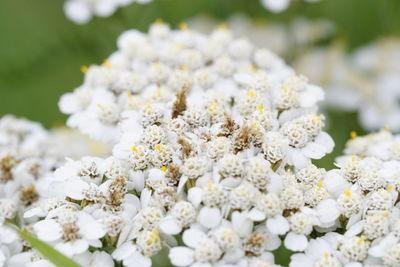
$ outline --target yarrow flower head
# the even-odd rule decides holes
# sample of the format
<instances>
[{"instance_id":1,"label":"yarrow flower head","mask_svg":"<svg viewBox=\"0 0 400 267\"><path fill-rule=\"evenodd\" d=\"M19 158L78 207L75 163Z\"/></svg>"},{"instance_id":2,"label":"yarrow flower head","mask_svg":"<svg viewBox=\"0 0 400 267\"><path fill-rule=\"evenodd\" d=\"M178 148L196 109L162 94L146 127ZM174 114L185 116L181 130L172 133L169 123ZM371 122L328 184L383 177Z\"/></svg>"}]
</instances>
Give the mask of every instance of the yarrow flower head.
<instances>
[{"instance_id":1,"label":"yarrow flower head","mask_svg":"<svg viewBox=\"0 0 400 267\"><path fill-rule=\"evenodd\" d=\"M323 131L325 117L318 113L317 103L324 97L322 89L309 83L306 77L297 74L272 52L255 47L247 39L237 38L226 28L220 27L208 35L197 33L182 23L179 30L171 30L167 24L156 22L151 26L148 34L133 30L123 33L118 40L118 50L100 66L91 66L86 69L84 84L61 98L60 109L69 115L68 124L95 138L114 145L112 156L105 159L88 157L68 162L54 173L48 186L55 188L53 198L80 204L75 217L84 212L103 230L93 239L105 237L116 248L111 257L127 266L151 266L151 257L168 247L171 263L177 266L190 266L194 264L211 264L215 266L239 262L251 266L274 265L272 252L281 246L281 235L287 248L302 252L308 245L307 236L313 231L320 231L336 225L340 213L336 201L325 186L326 172L312 164L311 159L318 159L331 152L334 144L329 135ZM75 222L77 238L89 244L95 241L88 238ZM38 207L25 216L43 214L48 220L51 214ZM176 247L176 235L182 235L183 245ZM60 238L61 248L68 241ZM69 254L79 253L72 249Z\"/></svg>"},{"instance_id":2,"label":"yarrow flower head","mask_svg":"<svg viewBox=\"0 0 400 267\"><path fill-rule=\"evenodd\" d=\"M0 118L0 244L0 263L6 266L15 266L35 261L44 264L51 264L46 260L42 259L40 255L26 243L22 241L15 232L2 224L6 222L19 221L19 226L29 232L33 232L32 220L24 218L23 214L40 204L49 197L46 187L53 170L61 166L66 156L73 156L80 157L85 154L90 154L90 143L86 143L82 137L74 132L64 130L61 135L59 130L47 131L39 124L9 115ZM71 136L81 145L78 150L75 146L66 147L59 142ZM47 233L43 240L54 240L61 236L53 232L54 228L46 227L42 232ZM64 203L60 198L48 201L46 206L42 205L42 209L50 210ZM81 246L82 252L87 250L85 246Z\"/></svg>"}]
</instances>

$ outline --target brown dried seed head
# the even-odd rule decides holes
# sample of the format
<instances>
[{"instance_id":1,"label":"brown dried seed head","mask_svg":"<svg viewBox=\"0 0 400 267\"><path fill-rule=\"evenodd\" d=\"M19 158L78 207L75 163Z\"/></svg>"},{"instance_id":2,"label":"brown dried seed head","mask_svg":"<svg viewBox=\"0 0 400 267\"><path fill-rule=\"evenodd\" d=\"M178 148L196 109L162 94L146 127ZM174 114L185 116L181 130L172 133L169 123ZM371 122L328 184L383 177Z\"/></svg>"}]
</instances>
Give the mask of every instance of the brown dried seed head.
<instances>
[{"instance_id":1,"label":"brown dried seed head","mask_svg":"<svg viewBox=\"0 0 400 267\"><path fill-rule=\"evenodd\" d=\"M176 118L181 115L183 114L187 107L186 98L187 91L186 87L184 87L177 93L175 102L173 103L172 112L172 119Z\"/></svg>"},{"instance_id":2,"label":"brown dried seed head","mask_svg":"<svg viewBox=\"0 0 400 267\"><path fill-rule=\"evenodd\" d=\"M20 199L24 205L29 205L38 200L39 196L38 192L37 192L34 184L33 184L22 188L22 189L20 193Z\"/></svg>"},{"instance_id":3,"label":"brown dried seed head","mask_svg":"<svg viewBox=\"0 0 400 267\"><path fill-rule=\"evenodd\" d=\"M181 138L180 139L179 137L178 142L181 146L182 150L182 154L183 158L188 158L191 154L193 152L193 148L192 147L185 139Z\"/></svg>"},{"instance_id":4,"label":"brown dried seed head","mask_svg":"<svg viewBox=\"0 0 400 267\"><path fill-rule=\"evenodd\" d=\"M222 132L219 134L217 135L222 136L228 136L230 135L238 129L238 125L236 123L229 114L225 113L224 115L225 117L225 121L223 125L221 127Z\"/></svg>"},{"instance_id":5,"label":"brown dried seed head","mask_svg":"<svg viewBox=\"0 0 400 267\"><path fill-rule=\"evenodd\" d=\"M8 155L0 159L0 182L6 182L12 179L13 177L12 172L11 172L13 167L16 165L16 161L15 160L12 156Z\"/></svg>"},{"instance_id":6,"label":"brown dried seed head","mask_svg":"<svg viewBox=\"0 0 400 267\"><path fill-rule=\"evenodd\" d=\"M176 186L179 184L179 180L182 174L181 174L179 166L172 164L170 164L166 173L167 183L170 186Z\"/></svg>"},{"instance_id":7,"label":"brown dried seed head","mask_svg":"<svg viewBox=\"0 0 400 267\"><path fill-rule=\"evenodd\" d=\"M66 241L73 241L81 237L79 233L79 229L75 224L69 223L67 223L63 225L63 239Z\"/></svg>"}]
</instances>

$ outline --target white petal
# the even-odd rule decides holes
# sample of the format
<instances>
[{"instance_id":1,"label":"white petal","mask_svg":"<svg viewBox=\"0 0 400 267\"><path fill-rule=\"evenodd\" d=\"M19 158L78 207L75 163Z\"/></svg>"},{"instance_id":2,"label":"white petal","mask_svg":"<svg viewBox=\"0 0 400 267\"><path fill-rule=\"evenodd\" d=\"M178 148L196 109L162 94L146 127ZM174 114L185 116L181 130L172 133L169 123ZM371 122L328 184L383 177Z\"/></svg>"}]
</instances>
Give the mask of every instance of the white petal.
<instances>
[{"instance_id":1,"label":"white petal","mask_svg":"<svg viewBox=\"0 0 400 267\"><path fill-rule=\"evenodd\" d=\"M304 155L301 150L293 148L288 148L288 163L300 169L304 167L309 163L309 159L305 156Z\"/></svg>"},{"instance_id":2,"label":"white petal","mask_svg":"<svg viewBox=\"0 0 400 267\"><path fill-rule=\"evenodd\" d=\"M181 176L181 178L180 178L177 190L178 194L179 193L183 190L185 185L188 180L188 177L186 176Z\"/></svg>"},{"instance_id":3,"label":"white petal","mask_svg":"<svg viewBox=\"0 0 400 267\"><path fill-rule=\"evenodd\" d=\"M95 251L92 255L92 261L90 267L113 267L114 265L114 263L110 255L107 253L103 251Z\"/></svg>"},{"instance_id":4,"label":"white petal","mask_svg":"<svg viewBox=\"0 0 400 267\"><path fill-rule=\"evenodd\" d=\"M397 239L393 234L389 234L389 235L381 240L376 246L372 246L369 250L369 254L372 256L379 258L385 255L388 250L390 247L391 246L397 243Z\"/></svg>"},{"instance_id":5,"label":"white petal","mask_svg":"<svg viewBox=\"0 0 400 267\"><path fill-rule=\"evenodd\" d=\"M132 253L132 255L123 261L124 265L124 266L129 267L151 267L151 260L143 255L137 251L136 251Z\"/></svg>"},{"instance_id":6,"label":"white petal","mask_svg":"<svg viewBox=\"0 0 400 267\"><path fill-rule=\"evenodd\" d=\"M314 159L319 159L323 157L326 153L325 153L326 151L324 147L324 146L321 145L314 142L309 142L306 146L301 149L302 152L306 157Z\"/></svg>"},{"instance_id":7,"label":"white petal","mask_svg":"<svg viewBox=\"0 0 400 267\"><path fill-rule=\"evenodd\" d=\"M331 248L329 243L325 240L321 238L316 238L318 239L311 239L307 248L305 251L306 255L314 259L319 259L323 257L324 253L331 253L332 248ZM332 244L331 244L332 246L334 245Z\"/></svg>"},{"instance_id":8,"label":"white petal","mask_svg":"<svg viewBox=\"0 0 400 267\"><path fill-rule=\"evenodd\" d=\"M299 254L293 254L290 259L290 263L289 267L313 267L314 265L314 264L313 260L308 257L304 254L303 254L297 253Z\"/></svg>"},{"instance_id":9,"label":"white petal","mask_svg":"<svg viewBox=\"0 0 400 267\"><path fill-rule=\"evenodd\" d=\"M216 227L221 222L222 218L221 212L219 208L215 208L203 207L200 212L199 215L199 223L205 227L210 228Z\"/></svg>"},{"instance_id":10,"label":"white petal","mask_svg":"<svg viewBox=\"0 0 400 267\"><path fill-rule=\"evenodd\" d=\"M194 253L192 249L185 247L175 247L169 250L169 258L171 262L174 266L188 266L193 263L194 259Z\"/></svg>"},{"instance_id":11,"label":"white petal","mask_svg":"<svg viewBox=\"0 0 400 267\"><path fill-rule=\"evenodd\" d=\"M264 7L273 12L280 12L286 9L290 3L289 0L262 0L261 2Z\"/></svg>"},{"instance_id":12,"label":"white petal","mask_svg":"<svg viewBox=\"0 0 400 267\"><path fill-rule=\"evenodd\" d=\"M74 179L67 182L66 181L65 187L65 191L67 196L71 198L76 200L80 200L84 199L83 191L89 189L89 184L79 179Z\"/></svg>"},{"instance_id":13,"label":"white petal","mask_svg":"<svg viewBox=\"0 0 400 267\"><path fill-rule=\"evenodd\" d=\"M343 191L351 186L343 177L334 170L330 170L332 171L328 171L325 175L324 183L325 187L334 197L338 197Z\"/></svg>"},{"instance_id":14,"label":"white petal","mask_svg":"<svg viewBox=\"0 0 400 267\"><path fill-rule=\"evenodd\" d=\"M174 218L170 216L161 220L159 226L161 230L162 231L167 234L174 235L175 235L181 232L182 228L179 222Z\"/></svg>"},{"instance_id":15,"label":"white petal","mask_svg":"<svg viewBox=\"0 0 400 267\"><path fill-rule=\"evenodd\" d=\"M65 114L70 114L75 112L79 110L80 108L80 104L75 95L76 94L71 93L67 93L63 95L62 95L59 101L58 105L60 109L61 112Z\"/></svg>"},{"instance_id":16,"label":"white petal","mask_svg":"<svg viewBox=\"0 0 400 267\"><path fill-rule=\"evenodd\" d=\"M248 218L252 220L252 221L256 221L256 222L264 220L266 218L266 214L263 212L255 208L253 208L248 214Z\"/></svg>"},{"instance_id":17,"label":"white petal","mask_svg":"<svg viewBox=\"0 0 400 267\"><path fill-rule=\"evenodd\" d=\"M202 189L197 187L193 187L189 189L188 194L188 201L190 201L196 208L201 203L202 197Z\"/></svg>"},{"instance_id":18,"label":"white petal","mask_svg":"<svg viewBox=\"0 0 400 267\"><path fill-rule=\"evenodd\" d=\"M269 231L274 234L283 235L289 230L289 225L287 221L283 216L279 215L278 216L268 219L266 224Z\"/></svg>"},{"instance_id":19,"label":"white petal","mask_svg":"<svg viewBox=\"0 0 400 267\"><path fill-rule=\"evenodd\" d=\"M325 148L325 153L331 153L334 147L334 142L332 138L329 134L325 132L321 132L315 139L314 142L321 145Z\"/></svg>"},{"instance_id":20,"label":"white petal","mask_svg":"<svg viewBox=\"0 0 400 267\"><path fill-rule=\"evenodd\" d=\"M104 236L106 232L105 230L100 223L96 221L93 217L85 212L79 212L78 217L77 225L79 228L79 232L87 239L98 239Z\"/></svg>"},{"instance_id":21,"label":"white petal","mask_svg":"<svg viewBox=\"0 0 400 267\"><path fill-rule=\"evenodd\" d=\"M320 87L313 85L308 85L304 92L300 94L299 99L299 103L301 107L303 107L308 108L313 106L319 101L324 99L324 92Z\"/></svg>"},{"instance_id":22,"label":"white petal","mask_svg":"<svg viewBox=\"0 0 400 267\"><path fill-rule=\"evenodd\" d=\"M253 222L252 221L248 219L248 215L244 212L240 212L236 211L232 213L232 226L235 231L240 237L244 237L250 234L252 230L253 226Z\"/></svg>"},{"instance_id":23,"label":"white petal","mask_svg":"<svg viewBox=\"0 0 400 267\"><path fill-rule=\"evenodd\" d=\"M340 211L338 210L336 201L332 199L326 199L328 200L321 201L316 208L320 222L324 224L333 222L334 221L339 217L340 213Z\"/></svg>"},{"instance_id":24,"label":"white petal","mask_svg":"<svg viewBox=\"0 0 400 267\"><path fill-rule=\"evenodd\" d=\"M141 171L137 171L132 173L132 179L134 188L138 191L142 191L144 188L144 173Z\"/></svg>"},{"instance_id":25,"label":"white petal","mask_svg":"<svg viewBox=\"0 0 400 267\"><path fill-rule=\"evenodd\" d=\"M267 240L266 250L273 251L280 247L281 245L281 240L278 235L274 235L270 234L267 239L268 241Z\"/></svg>"},{"instance_id":26,"label":"white petal","mask_svg":"<svg viewBox=\"0 0 400 267\"><path fill-rule=\"evenodd\" d=\"M283 185L283 180L280 176L275 173L274 173L270 175L270 182L267 186L267 191L271 193L278 193L281 189Z\"/></svg>"},{"instance_id":27,"label":"white petal","mask_svg":"<svg viewBox=\"0 0 400 267\"><path fill-rule=\"evenodd\" d=\"M293 251L303 251L307 248L308 242L307 238L303 235L296 234L292 232L290 232L285 238L284 243L285 247Z\"/></svg>"},{"instance_id":28,"label":"white petal","mask_svg":"<svg viewBox=\"0 0 400 267\"><path fill-rule=\"evenodd\" d=\"M362 232L365 222L364 220L363 220L356 223L347 230L344 235L349 237L358 235L358 234Z\"/></svg>"},{"instance_id":29,"label":"white petal","mask_svg":"<svg viewBox=\"0 0 400 267\"><path fill-rule=\"evenodd\" d=\"M119 261L123 260L127 258L136 250L136 246L130 241L127 242L123 244L119 247L112 253L112 257L118 261Z\"/></svg>"},{"instance_id":30,"label":"white petal","mask_svg":"<svg viewBox=\"0 0 400 267\"><path fill-rule=\"evenodd\" d=\"M87 240L80 239L79 240L75 240L74 242L59 243L54 247L58 250L65 255L70 257L74 255L79 254L83 252L88 249L89 245L86 241Z\"/></svg>"},{"instance_id":31,"label":"white petal","mask_svg":"<svg viewBox=\"0 0 400 267\"><path fill-rule=\"evenodd\" d=\"M198 244L206 239L207 237L205 233L199 229L195 228L190 228L183 233L182 239L185 244L190 247L193 248L197 247Z\"/></svg>"},{"instance_id":32,"label":"white petal","mask_svg":"<svg viewBox=\"0 0 400 267\"><path fill-rule=\"evenodd\" d=\"M243 257L245 252L240 248L238 248L234 250L230 250L226 252L225 252L222 260L225 262L230 263L237 263L238 260Z\"/></svg>"},{"instance_id":33,"label":"white petal","mask_svg":"<svg viewBox=\"0 0 400 267\"><path fill-rule=\"evenodd\" d=\"M41 221L37 222L34 226L34 230L36 231L38 238L44 241L53 241L58 239L61 238L62 234L62 229L61 227L55 220L51 219Z\"/></svg>"},{"instance_id":34,"label":"white petal","mask_svg":"<svg viewBox=\"0 0 400 267\"><path fill-rule=\"evenodd\" d=\"M83 24L89 21L91 17L91 14L90 9L87 4L81 1L66 1L64 5L64 11L67 17L76 23L81 24Z\"/></svg>"},{"instance_id":35,"label":"white petal","mask_svg":"<svg viewBox=\"0 0 400 267\"><path fill-rule=\"evenodd\" d=\"M147 188L145 188L141 193L140 199L142 207L142 208L147 207L151 198L151 191Z\"/></svg>"}]
</instances>

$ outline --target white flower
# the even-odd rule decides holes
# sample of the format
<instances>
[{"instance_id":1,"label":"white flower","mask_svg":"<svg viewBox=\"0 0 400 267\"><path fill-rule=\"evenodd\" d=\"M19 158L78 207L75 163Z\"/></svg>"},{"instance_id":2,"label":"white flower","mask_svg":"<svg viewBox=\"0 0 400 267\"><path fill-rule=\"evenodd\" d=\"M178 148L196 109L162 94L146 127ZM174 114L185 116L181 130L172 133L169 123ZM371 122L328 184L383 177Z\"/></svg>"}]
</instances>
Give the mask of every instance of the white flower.
<instances>
[{"instance_id":1,"label":"white flower","mask_svg":"<svg viewBox=\"0 0 400 267\"><path fill-rule=\"evenodd\" d=\"M100 238L104 236L105 232L103 226L90 215L82 211L76 212L65 210L61 210L56 214L59 216L57 219L49 218L38 222L34 225L34 229L39 239L49 242L55 243L55 248L70 256L85 252L89 246L97 247L101 246Z\"/></svg>"}]
</instances>

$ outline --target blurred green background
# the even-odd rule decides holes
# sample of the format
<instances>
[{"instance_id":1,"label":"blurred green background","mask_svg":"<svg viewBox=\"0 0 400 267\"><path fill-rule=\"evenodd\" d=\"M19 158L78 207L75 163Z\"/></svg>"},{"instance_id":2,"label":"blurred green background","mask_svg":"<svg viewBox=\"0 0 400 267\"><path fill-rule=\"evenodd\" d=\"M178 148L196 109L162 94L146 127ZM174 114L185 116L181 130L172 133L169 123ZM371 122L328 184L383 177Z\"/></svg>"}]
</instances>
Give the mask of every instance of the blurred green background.
<instances>
[{"instance_id":1,"label":"blurred green background","mask_svg":"<svg viewBox=\"0 0 400 267\"><path fill-rule=\"evenodd\" d=\"M209 15L223 21L235 13L244 13L256 18L266 18L271 21L288 23L296 16L304 16L310 18L324 18L336 23L337 31L335 38L344 41L349 50L384 36L400 34L400 0L326 0L313 4L305 4L297 0L285 13L273 14L262 8L258 0L157 0L147 5L134 4L118 10L111 18L95 18L85 25L79 26L66 19L62 9L63 1L57 0L0 0L0 115L11 113L41 122L47 127L63 124L65 117L58 111L57 103L61 94L72 90L82 82L82 75L79 70L81 65L87 65L101 62L116 49L115 40L122 31L131 28L146 30L151 22L159 18L173 25L201 14ZM331 166L333 158L341 151L351 129L363 133L356 119L356 114L329 110L328 115L328 129L336 141L337 145L334 153L321 163L325 167Z\"/></svg>"}]
</instances>

